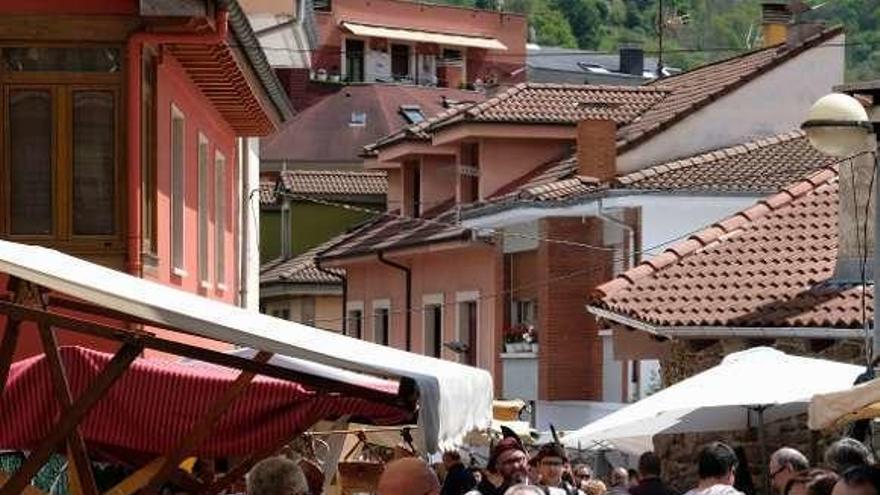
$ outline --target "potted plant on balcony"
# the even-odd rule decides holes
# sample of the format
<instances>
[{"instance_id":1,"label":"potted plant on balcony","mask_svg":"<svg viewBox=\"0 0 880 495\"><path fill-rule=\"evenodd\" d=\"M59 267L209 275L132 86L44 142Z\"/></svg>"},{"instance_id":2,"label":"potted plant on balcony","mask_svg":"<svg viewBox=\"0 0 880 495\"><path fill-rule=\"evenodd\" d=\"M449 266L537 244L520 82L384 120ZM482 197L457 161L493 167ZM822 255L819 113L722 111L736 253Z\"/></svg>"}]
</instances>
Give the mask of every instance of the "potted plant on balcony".
<instances>
[{"instance_id":1,"label":"potted plant on balcony","mask_svg":"<svg viewBox=\"0 0 880 495\"><path fill-rule=\"evenodd\" d=\"M507 329L504 334L504 344L505 352L512 353L520 352L521 345L524 341L521 325L517 324Z\"/></svg>"},{"instance_id":2,"label":"potted plant on balcony","mask_svg":"<svg viewBox=\"0 0 880 495\"><path fill-rule=\"evenodd\" d=\"M526 350L537 354L539 349L538 346L538 336L537 331L533 325L527 325L525 334L524 335L524 341L528 344L529 348Z\"/></svg>"}]
</instances>

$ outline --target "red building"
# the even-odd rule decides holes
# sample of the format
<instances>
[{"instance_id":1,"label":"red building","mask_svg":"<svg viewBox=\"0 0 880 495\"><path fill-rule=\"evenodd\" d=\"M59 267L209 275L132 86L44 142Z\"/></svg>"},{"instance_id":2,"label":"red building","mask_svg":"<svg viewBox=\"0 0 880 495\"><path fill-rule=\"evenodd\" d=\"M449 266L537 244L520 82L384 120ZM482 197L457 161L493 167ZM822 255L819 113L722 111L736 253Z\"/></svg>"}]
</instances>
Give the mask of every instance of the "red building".
<instances>
[{"instance_id":1,"label":"red building","mask_svg":"<svg viewBox=\"0 0 880 495\"><path fill-rule=\"evenodd\" d=\"M244 302L240 295L246 281L248 248L242 237L249 184L256 179L256 162L247 167L248 143L244 138L267 135L292 114L285 94L270 68L243 13L234 0L210 0L175 3L149 0L96 0L80 1L40 0L0 4L0 124L4 152L0 156L0 238L51 247L139 276L232 304ZM36 340L19 342L19 356L40 352Z\"/></svg>"}]
</instances>

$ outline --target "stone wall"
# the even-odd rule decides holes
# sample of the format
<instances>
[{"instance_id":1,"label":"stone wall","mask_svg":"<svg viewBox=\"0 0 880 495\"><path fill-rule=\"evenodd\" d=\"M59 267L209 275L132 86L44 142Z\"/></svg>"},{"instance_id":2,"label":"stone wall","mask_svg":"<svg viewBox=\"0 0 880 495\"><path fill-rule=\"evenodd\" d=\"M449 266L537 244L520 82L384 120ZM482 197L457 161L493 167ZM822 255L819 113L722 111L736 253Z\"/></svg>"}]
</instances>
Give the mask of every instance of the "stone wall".
<instances>
[{"instance_id":1,"label":"stone wall","mask_svg":"<svg viewBox=\"0 0 880 495\"><path fill-rule=\"evenodd\" d=\"M738 339L725 339L713 341L682 340L674 341L668 358L661 360L661 375L665 386L673 384L716 365L728 354L757 346L768 346L790 354L864 365L864 347L862 341L811 341L803 339L752 340ZM693 487L697 480L696 457L701 447L710 442L719 440L744 449L754 485L759 493L763 493L762 474L766 460L762 462L756 427L746 431L691 434L659 435L654 438L656 452L663 461L663 477L672 487L683 492ZM766 424L766 455L783 446L791 446L803 452L814 463L818 463L826 446L841 435L839 431L815 433L806 427L806 414L797 417Z\"/></svg>"}]
</instances>

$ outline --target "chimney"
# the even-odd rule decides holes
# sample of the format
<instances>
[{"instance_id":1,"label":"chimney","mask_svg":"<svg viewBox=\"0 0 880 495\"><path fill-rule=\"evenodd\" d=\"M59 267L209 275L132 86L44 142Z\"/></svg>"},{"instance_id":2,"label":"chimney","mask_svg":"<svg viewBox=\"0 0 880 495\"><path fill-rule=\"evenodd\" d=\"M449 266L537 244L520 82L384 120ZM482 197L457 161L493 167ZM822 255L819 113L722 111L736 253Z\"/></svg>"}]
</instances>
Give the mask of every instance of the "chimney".
<instances>
[{"instance_id":1,"label":"chimney","mask_svg":"<svg viewBox=\"0 0 880 495\"><path fill-rule=\"evenodd\" d=\"M617 124L612 120L584 120L577 123L577 149L576 154L578 162L578 175L592 177L604 181L612 179L616 174L616 157L617 153L616 142Z\"/></svg>"},{"instance_id":2,"label":"chimney","mask_svg":"<svg viewBox=\"0 0 880 495\"><path fill-rule=\"evenodd\" d=\"M787 4L772 2L762 3L762 20L763 46L766 47L787 43L788 39L790 25L792 24L793 16Z\"/></svg>"},{"instance_id":3,"label":"chimney","mask_svg":"<svg viewBox=\"0 0 880 495\"><path fill-rule=\"evenodd\" d=\"M643 76L644 68L644 50L641 45L621 45L619 48L619 72L622 73L637 76Z\"/></svg>"}]
</instances>

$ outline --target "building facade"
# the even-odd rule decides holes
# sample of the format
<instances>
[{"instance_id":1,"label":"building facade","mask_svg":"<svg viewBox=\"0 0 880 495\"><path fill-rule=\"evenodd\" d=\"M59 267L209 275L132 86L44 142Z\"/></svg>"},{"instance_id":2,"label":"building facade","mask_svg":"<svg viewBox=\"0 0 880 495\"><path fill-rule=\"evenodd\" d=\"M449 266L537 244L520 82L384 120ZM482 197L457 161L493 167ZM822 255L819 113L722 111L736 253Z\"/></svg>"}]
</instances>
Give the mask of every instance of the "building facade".
<instances>
[{"instance_id":1,"label":"building facade","mask_svg":"<svg viewBox=\"0 0 880 495\"><path fill-rule=\"evenodd\" d=\"M0 20L0 89L3 95L0 117L4 131L4 153L0 161L3 180L0 207L0 235L4 239L47 246L138 276L232 304L244 304L243 289L247 281L249 249L243 234L243 208L250 180L246 137L268 134L292 114L285 96L260 50L243 50L254 35L235 1L195 2L170 8L161 2L113 1L81 3L42 1L27 6L3 5ZM25 339L19 346L19 356L34 354L40 346Z\"/></svg>"}]
</instances>

